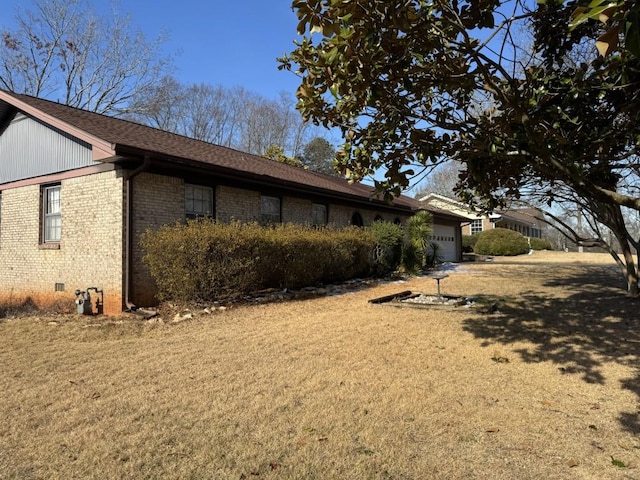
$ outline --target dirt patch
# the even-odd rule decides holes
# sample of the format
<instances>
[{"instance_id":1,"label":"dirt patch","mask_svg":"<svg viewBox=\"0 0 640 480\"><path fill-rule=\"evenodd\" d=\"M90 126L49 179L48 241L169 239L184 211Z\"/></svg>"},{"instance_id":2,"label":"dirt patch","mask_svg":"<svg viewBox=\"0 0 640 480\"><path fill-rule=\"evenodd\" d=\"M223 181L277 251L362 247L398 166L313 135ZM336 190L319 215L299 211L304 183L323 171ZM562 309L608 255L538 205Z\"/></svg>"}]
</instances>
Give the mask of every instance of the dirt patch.
<instances>
[{"instance_id":1,"label":"dirt patch","mask_svg":"<svg viewBox=\"0 0 640 480\"><path fill-rule=\"evenodd\" d=\"M283 478L590 479L639 478L640 333L636 301L624 298L623 281L609 257L585 253L579 260L536 252L533 256L463 266L441 282L442 294L467 295L501 303L498 313L483 315L462 310L440 311L389 308L367 300L405 290L434 293L435 283L430 277L394 282L313 299L210 310L192 307L191 317L180 322L134 319L89 319L77 316L7 319L0 323L0 391L4 392L0 408L0 478Z\"/></svg>"}]
</instances>

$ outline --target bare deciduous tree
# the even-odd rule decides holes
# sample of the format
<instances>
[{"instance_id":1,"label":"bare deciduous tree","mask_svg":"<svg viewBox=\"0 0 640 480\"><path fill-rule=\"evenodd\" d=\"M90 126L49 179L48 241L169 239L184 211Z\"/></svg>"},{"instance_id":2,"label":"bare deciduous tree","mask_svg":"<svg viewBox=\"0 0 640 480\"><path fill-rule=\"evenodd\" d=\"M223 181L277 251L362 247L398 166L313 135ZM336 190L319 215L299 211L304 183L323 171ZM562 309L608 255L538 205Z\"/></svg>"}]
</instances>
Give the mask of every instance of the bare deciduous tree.
<instances>
[{"instance_id":1,"label":"bare deciduous tree","mask_svg":"<svg viewBox=\"0 0 640 480\"><path fill-rule=\"evenodd\" d=\"M302 121L300 115L295 111L293 99L283 92L277 100L271 100L240 87L228 88L220 85L200 84L185 85L168 75L152 88L142 91L136 97L132 108L135 113L127 116L132 119L165 130L223 146L234 147L252 154L263 155L270 148L275 146L289 158L300 159L304 148L311 136L318 136L318 128Z\"/></svg>"},{"instance_id":2,"label":"bare deciduous tree","mask_svg":"<svg viewBox=\"0 0 640 480\"><path fill-rule=\"evenodd\" d=\"M451 198L456 198L456 194L454 190L459 180L459 174L462 166L459 162L451 160L434 168L425 178L422 183L418 185L418 189L415 195L416 198L420 198L430 193L436 193Z\"/></svg>"},{"instance_id":3,"label":"bare deciduous tree","mask_svg":"<svg viewBox=\"0 0 640 480\"><path fill-rule=\"evenodd\" d=\"M154 86L138 93L135 98L132 105L132 109L134 113L127 115L130 119L139 121L160 129L176 133L180 131L179 125L182 112L182 106L184 102L184 88L173 76L165 76Z\"/></svg>"},{"instance_id":4,"label":"bare deciduous tree","mask_svg":"<svg viewBox=\"0 0 640 480\"><path fill-rule=\"evenodd\" d=\"M309 125L303 121L295 110L293 100L283 92L278 100L269 100L256 94L247 100L245 111L246 114L243 119L239 147L247 152L260 154L272 145L279 145L294 158L300 158L306 139Z\"/></svg>"},{"instance_id":5,"label":"bare deciduous tree","mask_svg":"<svg viewBox=\"0 0 640 480\"><path fill-rule=\"evenodd\" d=\"M11 91L57 100L68 105L96 112L117 115L131 111L130 103L135 95L155 85L158 80L169 65L170 60L160 55L161 38L150 41L140 32L134 29L129 17L122 17L115 14L107 20L97 15L86 0L33 0L33 9L19 10L16 16L16 28L12 31L3 31L0 46L0 86Z\"/></svg>"}]
</instances>

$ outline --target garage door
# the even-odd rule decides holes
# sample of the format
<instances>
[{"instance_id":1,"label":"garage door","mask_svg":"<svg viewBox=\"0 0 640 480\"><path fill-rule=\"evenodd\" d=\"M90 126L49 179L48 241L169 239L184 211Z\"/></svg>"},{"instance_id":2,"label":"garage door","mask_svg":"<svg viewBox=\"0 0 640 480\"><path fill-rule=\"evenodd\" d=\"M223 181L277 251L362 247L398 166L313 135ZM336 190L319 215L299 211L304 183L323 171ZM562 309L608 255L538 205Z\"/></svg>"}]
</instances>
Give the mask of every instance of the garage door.
<instances>
[{"instance_id":1,"label":"garage door","mask_svg":"<svg viewBox=\"0 0 640 480\"><path fill-rule=\"evenodd\" d=\"M443 261L453 262L457 262L456 253L455 227L435 224L433 226L432 239L434 242L440 245L440 255Z\"/></svg>"}]
</instances>

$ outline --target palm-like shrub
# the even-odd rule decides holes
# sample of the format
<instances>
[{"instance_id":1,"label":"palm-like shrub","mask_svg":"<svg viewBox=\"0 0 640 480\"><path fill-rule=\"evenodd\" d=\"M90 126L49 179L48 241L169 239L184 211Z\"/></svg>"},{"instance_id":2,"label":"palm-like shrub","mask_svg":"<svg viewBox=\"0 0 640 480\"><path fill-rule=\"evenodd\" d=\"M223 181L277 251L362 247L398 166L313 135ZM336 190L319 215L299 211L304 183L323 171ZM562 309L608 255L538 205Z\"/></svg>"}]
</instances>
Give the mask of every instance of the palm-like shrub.
<instances>
[{"instance_id":1,"label":"palm-like shrub","mask_svg":"<svg viewBox=\"0 0 640 480\"><path fill-rule=\"evenodd\" d=\"M433 219L431 214L426 211L419 211L407 220L407 238L405 244L403 255L403 265L406 271L414 273L428 266L429 253L430 249L434 252L431 240Z\"/></svg>"}]
</instances>

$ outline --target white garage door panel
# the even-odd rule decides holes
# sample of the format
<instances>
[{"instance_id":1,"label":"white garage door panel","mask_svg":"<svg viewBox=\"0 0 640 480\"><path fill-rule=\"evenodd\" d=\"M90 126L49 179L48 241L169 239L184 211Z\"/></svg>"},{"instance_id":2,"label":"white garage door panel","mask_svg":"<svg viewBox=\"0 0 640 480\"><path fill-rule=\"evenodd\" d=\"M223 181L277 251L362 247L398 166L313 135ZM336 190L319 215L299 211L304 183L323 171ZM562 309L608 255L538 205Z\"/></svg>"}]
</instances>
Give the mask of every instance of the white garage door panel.
<instances>
[{"instance_id":1,"label":"white garage door panel","mask_svg":"<svg viewBox=\"0 0 640 480\"><path fill-rule=\"evenodd\" d=\"M443 261L457 261L456 254L455 227L434 224L433 227L432 240L440 245L441 248L440 253Z\"/></svg>"}]
</instances>

